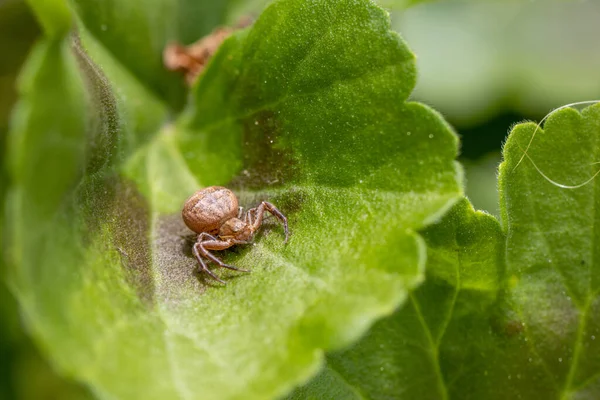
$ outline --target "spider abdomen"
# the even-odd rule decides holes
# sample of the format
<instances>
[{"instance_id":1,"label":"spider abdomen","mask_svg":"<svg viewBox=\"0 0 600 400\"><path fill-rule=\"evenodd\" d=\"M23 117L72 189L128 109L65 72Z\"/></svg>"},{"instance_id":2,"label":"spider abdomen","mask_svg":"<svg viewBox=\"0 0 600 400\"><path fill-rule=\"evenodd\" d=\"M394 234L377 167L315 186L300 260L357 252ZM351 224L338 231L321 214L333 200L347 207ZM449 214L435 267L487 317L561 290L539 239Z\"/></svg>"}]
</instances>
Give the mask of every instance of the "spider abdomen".
<instances>
[{"instance_id":1,"label":"spider abdomen","mask_svg":"<svg viewBox=\"0 0 600 400\"><path fill-rule=\"evenodd\" d=\"M216 186L212 186L195 192L186 202L182 211L182 216L185 223L191 230L197 233L207 232L206 233L216 234L225 221L237 216L239 203L234 193L225 187Z\"/></svg>"}]
</instances>

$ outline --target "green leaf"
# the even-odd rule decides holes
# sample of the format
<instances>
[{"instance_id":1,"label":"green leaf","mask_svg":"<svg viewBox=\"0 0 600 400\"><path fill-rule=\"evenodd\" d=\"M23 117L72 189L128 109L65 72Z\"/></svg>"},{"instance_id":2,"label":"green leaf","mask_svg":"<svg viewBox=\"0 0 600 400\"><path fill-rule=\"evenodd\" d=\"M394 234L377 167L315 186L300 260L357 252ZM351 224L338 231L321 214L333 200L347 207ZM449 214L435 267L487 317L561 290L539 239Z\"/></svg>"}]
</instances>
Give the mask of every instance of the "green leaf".
<instances>
[{"instance_id":1,"label":"green leaf","mask_svg":"<svg viewBox=\"0 0 600 400\"><path fill-rule=\"evenodd\" d=\"M415 81L414 57L400 38L390 30L388 15L369 1L286 0L270 6L251 29L233 36L219 51L194 90L192 102L177 123L157 127L166 119L166 107L133 70L115 61L116 52L83 23L78 26L82 41L69 48L67 40L43 43L24 76L21 102L12 133L14 153L11 205L15 266L12 281L29 327L57 367L66 374L88 383L99 397L161 399L170 398L263 399L281 395L319 370L324 351L345 346L358 338L378 318L392 312L423 277L424 245L417 231L438 218L460 197L460 169L455 162L458 140L440 116L421 104L405 102ZM265 198L277 205L289 218L292 235L286 246L280 226L267 220L253 245L220 253L228 263L252 269L251 275L214 271L229 283L224 287L194 273L197 263L191 254L190 232L181 222L180 211L185 198L200 187L224 183L233 188L246 208ZM54 167L37 174L29 154Z\"/></svg>"},{"instance_id":2,"label":"green leaf","mask_svg":"<svg viewBox=\"0 0 600 400\"><path fill-rule=\"evenodd\" d=\"M597 171L600 157L600 106L595 105L578 112L572 109L565 109L552 114L541 131L532 123L522 124L514 128L504 149L505 160L500 169L501 208L508 233L507 246L507 288L501 313L507 331L502 352L492 359L488 376L474 385L476 392L488 392L490 388L505 385L504 397L593 398L600 396L600 322L597 317L600 311L600 275L598 265L600 246L597 227L600 220L599 186L597 178L576 189L565 189L549 182L542 174L560 184L575 186L592 178ZM527 157L519 164L527 147Z\"/></svg>"},{"instance_id":3,"label":"green leaf","mask_svg":"<svg viewBox=\"0 0 600 400\"><path fill-rule=\"evenodd\" d=\"M504 237L496 220L488 214L474 211L469 202L465 199L460 202L439 222L423 232L427 247L426 282L410 294L408 302L392 315L376 323L366 336L349 349L328 355L326 368L310 383L297 389L289 398L296 399L341 398L332 396L319 397L318 393L348 392L353 394L342 398L353 399L374 399L407 398L434 399L464 396L468 391L452 382L482 365L472 365L472 359L485 347L490 335L488 319L500 287L503 264Z\"/></svg>"},{"instance_id":4,"label":"green leaf","mask_svg":"<svg viewBox=\"0 0 600 400\"><path fill-rule=\"evenodd\" d=\"M35 400L42 398L68 400L90 400L94 398L73 382L60 377L48 364L34 346L30 338L26 336L20 323L16 301L2 280L0 284L0 355L2 362L0 369L2 373L0 377L0 398L4 399ZM4 266L0 257L0 272L4 273Z\"/></svg>"},{"instance_id":5,"label":"green leaf","mask_svg":"<svg viewBox=\"0 0 600 400\"><path fill-rule=\"evenodd\" d=\"M80 172L84 163L86 107L80 99L85 98L82 80L78 73L76 61L70 51L68 43L63 40L46 39L35 46L21 77L20 88L21 99L14 113L9 156L9 166L14 181L19 183L20 190L13 195L20 198L17 202L23 211L23 216L30 221L27 225L33 226L36 220L43 222L49 220L62 204L64 195L80 178ZM47 165L53 168L40 168L39 165Z\"/></svg>"},{"instance_id":6,"label":"green leaf","mask_svg":"<svg viewBox=\"0 0 600 400\"><path fill-rule=\"evenodd\" d=\"M0 399L20 399L24 400L46 398L75 399L78 392L71 383L59 378L41 357L23 331L16 302L6 286L6 241L4 237L4 212L0 212L0 364ZM40 34L40 29L26 4L20 0L11 0L0 3L0 46L4 55L0 60L0 154L5 154L9 117L17 95L15 87L16 76L34 41ZM6 162L0 164L0 210L5 211L5 197L8 177L5 170Z\"/></svg>"},{"instance_id":7,"label":"green leaf","mask_svg":"<svg viewBox=\"0 0 600 400\"><path fill-rule=\"evenodd\" d=\"M381 11L372 6L350 7L348 3L315 2L310 8L316 17L307 19L303 2L279 2L267 10L248 34L241 34L226 43L196 88L196 102L174 132L176 143L167 138L132 168L134 179L151 175L145 193L155 209L166 215L178 211L184 198L197 187L231 181L245 205L265 197L289 212L293 235L286 249L281 244L282 235L269 235L249 252L231 258L231 264L253 268L253 279L235 280L236 297L208 291L203 295L202 314L219 316L214 326L209 318L185 320L185 330L206 338L216 329L229 328L208 342L215 359L222 359L222 347L235 354L248 354L248 343L256 342L248 357L259 362L261 374L248 378L265 386L291 379L291 375L306 376L302 370L313 370L319 357L315 349L341 346L359 335L373 316L388 312L404 297L405 288L418 280L420 244L407 228L421 226L430 213L442 208L458 194L452 162L456 142L443 123L427 109L417 104L402 104L412 85L412 56L389 30ZM158 249L168 287L161 289L171 298L187 299L189 292L179 277L181 268L190 268L190 259L169 249ZM199 308L198 302L181 301L169 305L165 318L170 326L181 325L180 314L189 315ZM249 306L239 299L257 297L252 293L262 293L254 308L267 309L278 303L278 314L254 312L249 320L235 314ZM185 231L178 217L157 215L160 236ZM269 334L270 347L263 347L266 327L253 335L255 326L288 326L277 335ZM196 180L184 176L175 180L173 171L186 161ZM296 350L283 358L276 349L284 343ZM247 332L248 341L233 340L239 331ZM283 293L294 293L294 302L282 301ZM213 364L202 364L198 368L220 372ZM315 354L308 359L291 359L303 353ZM423 165L411 175L400 172ZM363 242L369 236L378 236L378 242ZM189 361L183 369L188 370L199 363ZM289 24L303 17L302 27ZM196 376L197 387L208 384ZM439 171L429 178L423 175L427 171ZM354 28L354 35L347 35L348 27ZM276 366L285 365L285 375ZM437 185L430 193L425 187ZM178 145L183 157L172 146ZM223 382L230 372L223 371ZM233 177L242 168L242 176Z\"/></svg>"}]
</instances>

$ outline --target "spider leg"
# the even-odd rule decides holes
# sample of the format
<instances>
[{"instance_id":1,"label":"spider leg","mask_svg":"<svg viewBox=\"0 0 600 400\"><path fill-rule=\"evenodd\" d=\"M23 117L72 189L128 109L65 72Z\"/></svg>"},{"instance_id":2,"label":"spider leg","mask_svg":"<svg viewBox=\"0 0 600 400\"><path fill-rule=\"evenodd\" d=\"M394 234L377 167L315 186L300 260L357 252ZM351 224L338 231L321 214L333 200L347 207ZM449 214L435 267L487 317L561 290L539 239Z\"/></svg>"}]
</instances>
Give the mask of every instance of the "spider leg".
<instances>
[{"instance_id":1,"label":"spider leg","mask_svg":"<svg viewBox=\"0 0 600 400\"><path fill-rule=\"evenodd\" d=\"M199 271L207 273L208 275L217 281L221 283L226 284L226 282L225 282L219 278L211 271L207 268L206 264L199 253L200 243L196 243L193 247L193 253L200 265Z\"/></svg>"},{"instance_id":2,"label":"spider leg","mask_svg":"<svg viewBox=\"0 0 600 400\"><path fill-rule=\"evenodd\" d=\"M209 259L220 266L229 269L242 272L251 272L248 270L239 268L225 263L221 260L209 252L208 250L223 250L228 248L236 244L242 244L242 241L232 240L224 241L215 239L210 235L204 233L199 236L198 241L199 249L203 256ZM213 238L209 240L202 240L207 237Z\"/></svg>"},{"instance_id":3,"label":"spider leg","mask_svg":"<svg viewBox=\"0 0 600 400\"><path fill-rule=\"evenodd\" d=\"M216 237L208 233L204 232L205 233L200 234L197 239L198 242L204 241L207 238L211 240L218 240Z\"/></svg>"},{"instance_id":4,"label":"spider leg","mask_svg":"<svg viewBox=\"0 0 600 400\"><path fill-rule=\"evenodd\" d=\"M250 212L252 210L248 210L247 212L242 215L244 216L238 217L238 218L242 220L245 223L249 225L251 225L251 221Z\"/></svg>"},{"instance_id":5,"label":"spider leg","mask_svg":"<svg viewBox=\"0 0 600 400\"><path fill-rule=\"evenodd\" d=\"M250 272L249 270L236 267L225 263L217 257L212 254L205 249L203 249L203 255L204 255L212 261L219 265L219 266L232 270L243 272Z\"/></svg>"},{"instance_id":6,"label":"spider leg","mask_svg":"<svg viewBox=\"0 0 600 400\"><path fill-rule=\"evenodd\" d=\"M244 216L244 222L251 226L254 225L254 222L256 218L255 213L256 215L257 208L251 208L253 209L249 209Z\"/></svg>"},{"instance_id":7,"label":"spider leg","mask_svg":"<svg viewBox=\"0 0 600 400\"><path fill-rule=\"evenodd\" d=\"M263 201L258 207L248 210L247 214L250 214L252 212L256 212L256 219L251 223L253 231L255 231L259 228L262 223L264 212L267 211L273 215L284 225L285 237L284 243L287 243L289 236L289 232L287 218L272 204L268 202Z\"/></svg>"}]
</instances>

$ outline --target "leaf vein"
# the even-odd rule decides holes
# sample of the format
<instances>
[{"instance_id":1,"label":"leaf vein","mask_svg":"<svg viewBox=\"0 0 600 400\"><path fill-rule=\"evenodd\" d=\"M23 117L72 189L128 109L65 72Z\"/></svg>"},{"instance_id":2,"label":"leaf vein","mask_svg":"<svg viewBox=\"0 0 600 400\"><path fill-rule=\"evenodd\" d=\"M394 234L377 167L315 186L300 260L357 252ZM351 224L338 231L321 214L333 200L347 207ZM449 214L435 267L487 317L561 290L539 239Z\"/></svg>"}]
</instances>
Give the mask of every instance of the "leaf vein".
<instances>
[{"instance_id":1,"label":"leaf vein","mask_svg":"<svg viewBox=\"0 0 600 400\"><path fill-rule=\"evenodd\" d=\"M416 312L417 317L419 321L423 328L425 334L430 346L429 352L431 356L431 360L434 365L435 369L435 373L437 380L438 385L443 399L448 399L448 395L446 386L442 375L441 368L439 362L439 350L437 344L434 340L431 332L426 322L419 305L415 297L413 292L410 292L409 296Z\"/></svg>"},{"instance_id":2,"label":"leaf vein","mask_svg":"<svg viewBox=\"0 0 600 400\"><path fill-rule=\"evenodd\" d=\"M329 368L347 387L351 389L353 393L357 396L358 399L363 400L367 400L367 397L366 397L362 394L358 388L348 382L346 378L338 371L332 367Z\"/></svg>"}]
</instances>

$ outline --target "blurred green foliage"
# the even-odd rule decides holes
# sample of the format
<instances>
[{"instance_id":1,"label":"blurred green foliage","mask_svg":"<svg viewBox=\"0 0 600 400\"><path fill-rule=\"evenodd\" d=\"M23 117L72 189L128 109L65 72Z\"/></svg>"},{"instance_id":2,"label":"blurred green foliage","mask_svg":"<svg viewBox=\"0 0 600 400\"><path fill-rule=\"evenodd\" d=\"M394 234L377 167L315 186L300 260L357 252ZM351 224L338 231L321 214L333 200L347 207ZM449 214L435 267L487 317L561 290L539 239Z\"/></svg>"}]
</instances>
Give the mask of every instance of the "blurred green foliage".
<instances>
[{"instance_id":1,"label":"blurred green foliage","mask_svg":"<svg viewBox=\"0 0 600 400\"><path fill-rule=\"evenodd\" d=\"M536 117L543 116L553 108L573 102L600 98L600 56L597 39L600 35L600 2L552 0L540 1L476 1L454 0L424 3L394 15L395 25L402 33L418 57L419 80L413 97L425 101L440 111L456 126L471 126L485 123L496 115L508 111Z\"/></svg>"},{"instance_id":2,"label":"blurred green foliage","mask_svg":"<svg viewBox=\"0 0 600 400\"><path fill-rule=\"evenodd\" d=\"M78 385L57 375L26 335L19 314L16 302L5 283L4 279L0 279L0 399L39 400L83 400L92 398L87 391ZM5 154L6 139L12 107L16 100L16 83L20 69L31 47L40 34L39 27L25 2L20 0L0 1L0 66L0 154ZM0 204L3 211L7 181L4 159L0 167ZM0 252L0 276L4 277L5 248L3 240Z\"/></svg>"},{"instance_id":3,"label":"blurred green foliage","mask_svg":"<svg viewBox=\"0 0 600 400\"><path fill-rule=\"evenodd\" d=\"M0 154L5 154L6 137L11 109L16 99L16 93L15 84L20 68L24 61L32 44L39 33L39 28L24 2L19 0L8 0L0 3L0 48L2 52L0 56ZM4 200L4 189L6 185L6 177L4 163L0 167L0 201Z\"/></svg>"}]
</instances>

